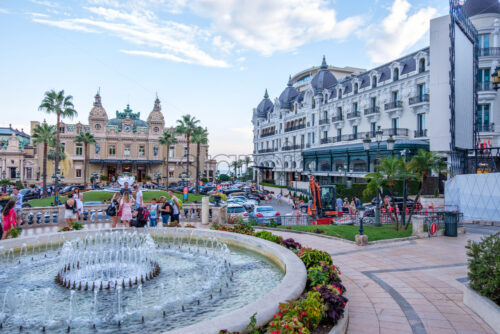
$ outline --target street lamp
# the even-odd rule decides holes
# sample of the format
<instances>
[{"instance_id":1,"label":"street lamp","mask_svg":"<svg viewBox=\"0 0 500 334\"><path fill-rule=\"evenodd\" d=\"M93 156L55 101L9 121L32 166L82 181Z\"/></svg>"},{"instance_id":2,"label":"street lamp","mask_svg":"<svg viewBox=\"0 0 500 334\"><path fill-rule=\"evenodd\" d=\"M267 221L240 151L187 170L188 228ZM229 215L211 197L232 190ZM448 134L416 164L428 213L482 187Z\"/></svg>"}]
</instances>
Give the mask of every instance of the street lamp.
<instances>
[{"instance_id":1,"label":"street lamp","mask_svg":"<svg viewBox=\"0 0 500 334\"><path fill-rule=\"evenodd\" d=\"M381 126L378 126L378 127L375 133L376 137L377 147L377 151L376 162L377 164L380 157L380 144L382 140L383 131L381 130ZM374 226L381 226L380 215L380 197L378 192L377 190L376 199L375 222Z\"/></svg>"},{"instance_id":2,"label":"street lamp","mask_svg":"<svg viewBox=\"0 0 500 334\"><path fill-rule=\"evenodd\" d=\"M390 136L387 140L386 143L387 141L387 150L391 152L395 149L394 148L395 140L391 134Z\"/></svg>"},{"instance_id":3,"label":"street lamp","mask_svg":"<svg viewBox=\"0 0 500 334\"><path fill-rule=\"evenodd\" d=\"M406 197L406 187L407 189L406 181L406 177L404 177L403 180L403 202ZM403 226L405 225L406 215L406 208L403 208L401 215L402 217L402 222ZM405 149L401 151L401 155L404 159L405 163L406 162L406 158L409 150Z\"/></svg>"},{"instance_id":4,"label":"street lamp","mask_svg":"<svg viewBox=\"0 0 500 334\"><path fill-rule=\"evenodd\" d=\"M370 158L369 153L371 144L371 140L368 133L367 133L365 138L363 139L363 143L364 149L367 155L367 171L369 174L370 170Z\"/></svg>"}]
</instances>

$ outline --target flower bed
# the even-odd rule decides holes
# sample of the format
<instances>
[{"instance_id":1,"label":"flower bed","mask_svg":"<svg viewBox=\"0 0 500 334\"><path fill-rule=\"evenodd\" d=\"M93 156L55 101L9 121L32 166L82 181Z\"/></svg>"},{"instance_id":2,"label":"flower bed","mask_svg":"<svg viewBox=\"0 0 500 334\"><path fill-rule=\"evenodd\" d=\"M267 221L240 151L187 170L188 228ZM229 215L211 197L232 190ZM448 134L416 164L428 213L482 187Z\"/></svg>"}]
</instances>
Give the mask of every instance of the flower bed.
<instances>
[{"instance_id":1,"label":"flower bed","mask_svg":"<svg viewBox=\"0 0 500 334\"><path fill-rule=\"evenodd\" d=\"M252 334L307 334L313 332L320 324L334 326L344 315L344 311L348 301L344 294L346 290L340 278L340 271L333 263L331 256L326 252L314 249L302 247L301 244L290 238L285 240L267 231L256 232L249 224L240 223L233 226L228 226L215 224L210 227L214 230L225 231L250 235L279 244L293 251L303 262L307 270L307 286L300 298L291 300L286 303L280 303L278 313L274 314L273 319L263 327L257 328L254 321L250 321L247 331ZM222 329L218 334L237 334Z\"/></svg>"}]
</instances>

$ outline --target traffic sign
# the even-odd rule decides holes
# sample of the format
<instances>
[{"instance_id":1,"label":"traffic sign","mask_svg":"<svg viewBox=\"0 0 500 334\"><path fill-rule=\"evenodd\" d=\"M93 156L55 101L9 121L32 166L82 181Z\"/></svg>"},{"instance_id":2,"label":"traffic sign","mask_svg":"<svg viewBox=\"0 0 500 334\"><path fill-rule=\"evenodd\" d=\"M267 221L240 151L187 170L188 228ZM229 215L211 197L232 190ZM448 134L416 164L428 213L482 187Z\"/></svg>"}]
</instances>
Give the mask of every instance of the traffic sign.
<instances>
[{"instance_id":1,"label":"traffic sign","mask_svg":"<svg viewBox=\"0 0 500 334\"><path fill-rule=\"evenodd\" d=\"M430 232L431 234L435 234L437 231L437 225L436 223L432 223L430 227Z\"/></svg>"}]
</instances>

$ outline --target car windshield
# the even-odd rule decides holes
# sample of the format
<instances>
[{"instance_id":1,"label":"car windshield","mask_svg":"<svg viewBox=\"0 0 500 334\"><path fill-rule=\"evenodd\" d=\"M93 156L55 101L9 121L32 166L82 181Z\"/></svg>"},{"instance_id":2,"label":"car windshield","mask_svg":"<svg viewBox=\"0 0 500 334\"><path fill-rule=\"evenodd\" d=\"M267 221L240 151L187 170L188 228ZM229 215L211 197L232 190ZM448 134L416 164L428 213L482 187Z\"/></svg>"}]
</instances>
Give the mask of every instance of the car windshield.
<instances>
[{"instance_id":1,"label":"car windshield","mask_svg":"<svg viewBox=\"0 0 500 334\"><path fill-rule=\"evenodd\" d=\"M72 187L71 189L71 186L70 186L63 188L62 192L66 192L71 191Z\"/></svg>"},{"instance_id":2,"label":"car windshield","mask_svg":"<svg viewBox=\"0 0 500 334\"><path fill-rule=\"evenodd\" d=\"M257 210L257 212L270 212L275 211L273 207L258 207Z\"/></svg>"},{"instance_id":3,"label":"car windshield","mask_svg":"<svg viewBox=\"0 0 500 334\"><path fill-rule=\"evenodd\" d=\"M227 212L230 213L243 213L247 211L242 207L231 207L229 208L228 208Z\"/></svg>"}]
</instances>

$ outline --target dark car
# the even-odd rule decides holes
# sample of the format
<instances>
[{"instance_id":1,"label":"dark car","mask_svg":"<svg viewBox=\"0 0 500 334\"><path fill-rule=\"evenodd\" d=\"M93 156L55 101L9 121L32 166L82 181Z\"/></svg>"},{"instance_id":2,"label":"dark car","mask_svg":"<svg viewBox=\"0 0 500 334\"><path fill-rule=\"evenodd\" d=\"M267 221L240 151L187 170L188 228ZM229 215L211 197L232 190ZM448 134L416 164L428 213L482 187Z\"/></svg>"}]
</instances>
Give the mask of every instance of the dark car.
<instances>
[{"instance_id":1,"label":"dark car","mask_svg":"<svg viewBox=\"0 0 500 334\"><path fill-rule=\"evenodd\" d=\"M75 189L78 188L82 191L85 190L85 186L83 185L71 185L66 187L65 187L61 190L60 191L60 195L65 195L74 192Z\"/></svg>"},{"instance_id":2,"label":"dark car","mask_svg":"<svg viewBox=\"0 0 500 334\"><path fill-rule=\"evenodd\" d=\"M38 190L33 188L26 188L19 191L19 192L23 197L23 202L26 202L31 200L40 198L40 195Z\"/></svg>"}]
</instances>

